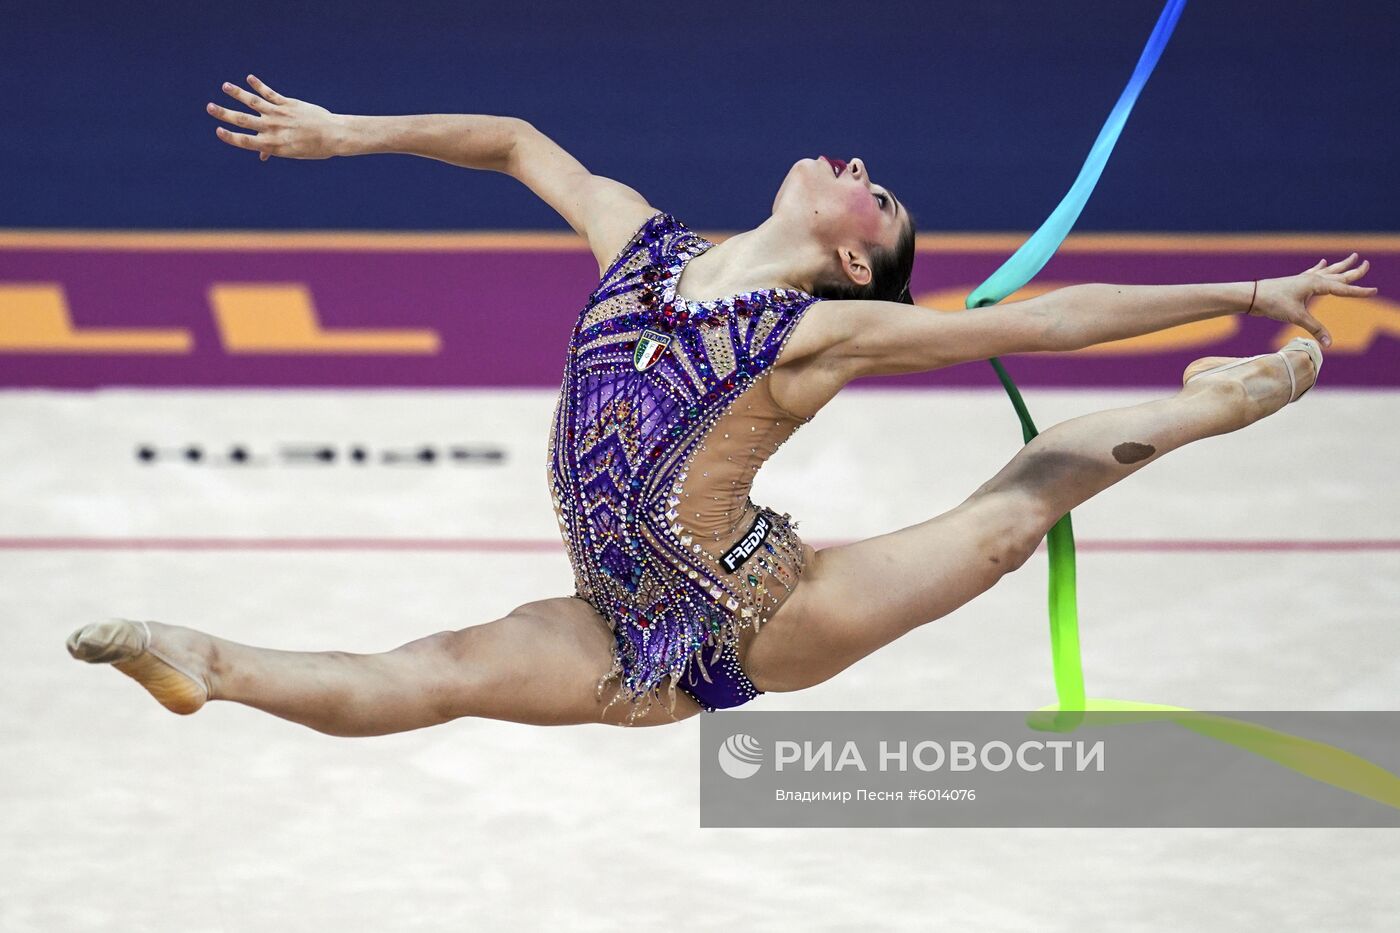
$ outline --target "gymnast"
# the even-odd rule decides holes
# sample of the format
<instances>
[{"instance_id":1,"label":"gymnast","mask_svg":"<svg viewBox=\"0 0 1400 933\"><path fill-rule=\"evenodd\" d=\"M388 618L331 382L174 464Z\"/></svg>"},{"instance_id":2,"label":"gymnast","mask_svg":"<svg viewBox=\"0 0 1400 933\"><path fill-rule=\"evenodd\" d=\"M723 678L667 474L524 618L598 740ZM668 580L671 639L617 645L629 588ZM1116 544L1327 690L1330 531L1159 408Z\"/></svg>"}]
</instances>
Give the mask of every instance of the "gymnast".
<instances>
[{"instance_id":1,"label":"gymnast","mask_svg":"<svg viewBox=\"0 0 1400 933\"><path fill-rule=\"evenodd\" d=\"M332 735L359 736L401 732L472 716L535 724L658 725L821 683L904 634L964 605L1026 562L1057 519L1089 498L1188 442L1235 431L1282 409L1313 386L1323 358L1317 341L1298 337L1273 354L1194 360L1172 396L1070 419L1040 434L951 511L869 540L815 550L797 536L796 521L748 498L755 474L779 446L851 381L868 375L919 372L1010 354L1068 351L1228 314L1251 314L1302 327L1327 347L1331 337L1306 306L1318 294L1365 298L1377 290L1356 284L1369 268L1356 254L1285 277L1217 284L1139 285L1082 284L987 308L946 313L912 303L915 219L893 192L874 182L861 159L803 158L790 167L762 224L714 244L619 182L594 174L526 120L492 115L345 116L278 93L250 74L249 87L222 86L246 111L207 104L217 126L221 141L269 160L400 152L512 175L557 211L590 246L601 276L573 325L562 384L550 426L547 482L575 581L575 594L528 602L496 621L428 635L383 653L297 652L247 646L179 625L114 619L80 628L66 642L73 658L111 665L141 683L165 708L188 715L214 699L238 702Z\"/></svg>"}]
</instances>

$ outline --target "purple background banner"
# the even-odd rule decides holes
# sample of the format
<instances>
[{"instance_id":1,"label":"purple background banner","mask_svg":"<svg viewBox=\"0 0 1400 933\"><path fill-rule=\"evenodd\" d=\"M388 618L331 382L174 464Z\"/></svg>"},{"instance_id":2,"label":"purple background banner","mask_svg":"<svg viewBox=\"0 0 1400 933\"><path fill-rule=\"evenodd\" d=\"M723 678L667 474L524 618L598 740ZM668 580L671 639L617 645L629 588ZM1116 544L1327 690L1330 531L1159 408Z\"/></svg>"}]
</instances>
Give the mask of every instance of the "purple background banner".
<instances>
[{"instance_id":1,"label":"purple background banner","mask_svg":"<svg viewBox=\"0 0 1400 933\"><path fill-rule=\"evenodd\" d=\"M575 237L551 234L303 234L285 238L256 234L97 234L0 231L0 387L85 389L108 386L359 387L558 386L570 329L597 280L596 262ZM1389 298L1400 293L1400 236L1272 235L1246 236L1087 235L1071 239L1036 281L1045 287L1095 281L1134 284L1234 281L1289 274L1357 249L1373 262L1369 281L1381 294L1368 302L1319 301L1313 308L1338 339L1330 354L1327 385L1400 386L1400 306ZM226 345L210 299L213 286L304 286L321 328L332 334L349 329L435 331L435 348L399 353L334 350L251 352ZM1025 386L1176 386L1187 362L1205 355L1243 355L1267 351L1289 327L1268 320L1236 318L1234 330L1207 344L1162 334L1149 352L1033 354L1005 358L1011 374ZM72 325L79 333L91 328L182 329L190 335L188 351L159 353L93 348L82 352L22 345L18 291L35 285L61 289ZM922 302L951 311L1022 239L1010 235L922 236L913 285ZM861 380L857 385L996 386L995 374L983 362L928 373Z\"/></svg>"}]
</instances>

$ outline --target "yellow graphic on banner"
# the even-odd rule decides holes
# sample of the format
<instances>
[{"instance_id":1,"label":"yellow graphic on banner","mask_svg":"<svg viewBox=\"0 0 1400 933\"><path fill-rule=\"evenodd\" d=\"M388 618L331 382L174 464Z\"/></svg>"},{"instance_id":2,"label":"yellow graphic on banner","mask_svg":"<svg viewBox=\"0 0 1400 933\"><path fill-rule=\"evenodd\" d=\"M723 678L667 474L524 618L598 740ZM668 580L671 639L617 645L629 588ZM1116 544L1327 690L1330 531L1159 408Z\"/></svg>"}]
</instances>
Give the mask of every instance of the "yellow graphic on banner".
<instances>
[{"instance_id":1,"label":"yellow graphic on banner","mask_svg":"<svg viewBox=\"0 0 1400 933\"><path fill-rule=\"evenodd\" d=\"M225 349L230 353L359 354L437 354L442 341L437 331L430 329L325 329L319 323L309 290L306 286L296 283L279 284L217 284L210 287L210 301Z\"/></svg>"},{"instance_id":2,"label":"yellow graphic on banner","mask_svg":"<svg viewBox=\"0 0 1400 933\"><path fill-rule=\"evenodd\" d=\"M213 284L209 298L224 348L232 354L282 353L299 354L382 354L435 355L441 351L441 336L432 328L325 328L319 322L310 290L302 283ZM108 327L79 326L73 322L63 286L57 282L0 283L0 353L189 354L194 348L193 334L185 328ZM1378 338L1400 339L1400 303L1377 297L1359 301L1324 295L1311 302L1308 310L1328 327L1334 339L1329 352L1360 355L1369 351ZM1158 354L1187 349L1205 348L1233 337L1240 330L1240 315L1228 315L1071 351L1077 356L1119 356ZM919 293L916 298L920 306L950 309L946 313L971 313L960 308L969 288L952 288ZM1024 300L1073 283L1037 283L1016 293L1009 300ZM1272 340L1277 349L1305 331L1292 325L1283 325Z\"/></svg>"},{"instance_id":3,"label":"yellow graphic on banner","mask_svg":"<svg viewBox=\"0 0 1400 933\"><path fill-rule=\"evenodd\" d=\"M193 350L193 338L189 331L181 328L93 327L76 327L72 321L64 289L57 283L0 283L0 353L141 353L186 354Z\"/></svg>"}]
</instances>

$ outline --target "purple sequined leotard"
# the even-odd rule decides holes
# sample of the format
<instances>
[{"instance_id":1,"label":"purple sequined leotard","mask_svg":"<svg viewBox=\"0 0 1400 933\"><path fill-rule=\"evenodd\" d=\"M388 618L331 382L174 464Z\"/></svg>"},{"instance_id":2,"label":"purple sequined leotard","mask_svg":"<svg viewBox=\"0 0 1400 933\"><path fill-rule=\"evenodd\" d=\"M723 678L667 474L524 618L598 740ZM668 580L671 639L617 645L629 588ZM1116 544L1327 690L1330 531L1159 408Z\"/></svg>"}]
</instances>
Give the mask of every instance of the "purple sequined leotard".
<instances>
[{"instance_id":1,"label":"purple sequined leotard","mask_svg":"<svg viewBox=\"0 0 1400 933\"><path fill-rule=\"evenodd\" d=\"M747 496L757 469L806 419L778 407L765 378L814 295L791 289L764 289L720 300L690 301L676 294L687 261L714 246L664 211L649 218L609 266L574 327L550 439L549 477L555 509L576 580L576 594L597 609L615 634L614 668L599 681L599 690L616 677L621 683L616 699L657 699L662 682L669 679L670 708L678 685L707 710L739 705L760 693L740 668L736 651L741 629L758 627L780 606L797 582L808 550L794 532L791 517L754 504ZM633 716L643 712L650 702L634 704Z\"/></svg>"}]
</instances>

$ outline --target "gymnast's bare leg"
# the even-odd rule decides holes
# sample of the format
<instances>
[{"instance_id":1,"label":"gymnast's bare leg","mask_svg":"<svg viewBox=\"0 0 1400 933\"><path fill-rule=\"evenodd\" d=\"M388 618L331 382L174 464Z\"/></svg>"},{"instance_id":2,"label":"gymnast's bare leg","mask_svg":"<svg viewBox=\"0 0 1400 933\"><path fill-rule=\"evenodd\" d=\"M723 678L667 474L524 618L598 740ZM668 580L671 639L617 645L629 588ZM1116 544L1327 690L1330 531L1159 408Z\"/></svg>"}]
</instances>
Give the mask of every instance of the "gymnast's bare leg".
<instances>
[{"instance_id":1,"label":"gymnast's bare leg","mask_svg":"<svg viewBox=\"0 0 1400 933\"><path fill-rule=\"evenodd\" d=\"M814 551L796 588L765 627L740 643L744 668L760 690L785 692L818 684L914 628L945 615L986 590L1029 558L1055 521L1085 500L1186 443L1239 429L1284 407L1290 386L1279 357L1269 357L1193 381L1169 398L1073 418L1042 433L960 506L927 522L862 542ZM472 715L540 725L625 721L632 709L623 702L612 704L614 683L599 698L594 685L612 663L613 638L601 616L583 600L572 597L529 602L497 621L424 637L382 654L283 651L242 645L179 626L148 623L151 651L134 652L132 629L113 631L110 623L82 628L69 639L69 651L83 660L112 661L176 712L194 712L210 698L238 702L332 735L357 736L402 732ZM700 711L694 700L677 690L674 716L664 708L649 709L635 724L658 724L687 718ZM1305 353L1285 353L1301 393L1317 377ZM1224 361L1209 357L1189 366L1188 373Z\"/></svg>"},{"instance_id":2,"label":"gymnast's bare leg","mask_svg":"<svg viewBox=\"0 0 1400 933\"><path fill-rule=\"evenodd\" d=\"M380 654L288 651L251 647L180 626L148 622L151 651L133 651L137 630L107 622L79 629L67 642L71 654L83 660L108 661L143 684L166 707L183 714L196 711L209 699L234 701L335 736L367 736L409 731L471 715L541 725L595 723L622 724L633 708L623 700L608 706L617 689L615 680L597 697L595 684L612 666L613 637L600 615L582 598L565 597L529 602L499 620L455 631L441 631ZM678 689L673 716L662 702L635 719L631 725L653 725L686 719L700 710L691 698Z\"/></svg>"},{"instance_id":3,"label":"gymnast's bare leg","mask_svg":"<svg viewBox=\"0 0 1400 933\"><path fill-rule=\"evenodd\" d=\"M1187 443L1238 430L1280 409L1288 402L1290 385L1280 357L1272 356L1191 381L1172 397L1074 418L1048 429L1027 445L996 475L957 507L926 522L861 542L818 550L812 555L797 587L751 642L742 665L756 686L764 691L792 691L819 684L874 651L923 624L942 617L993 586L1005 574L1022 566L1059 518L1094 495ZM1307 353L1289 350L1282 357L1292 368L1300 394L1317 378ZM1224 358L1206 358L1189 365L1184 376L1228 361Z\"/></svg>"}]
</instances>

